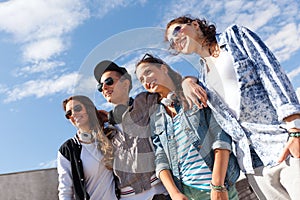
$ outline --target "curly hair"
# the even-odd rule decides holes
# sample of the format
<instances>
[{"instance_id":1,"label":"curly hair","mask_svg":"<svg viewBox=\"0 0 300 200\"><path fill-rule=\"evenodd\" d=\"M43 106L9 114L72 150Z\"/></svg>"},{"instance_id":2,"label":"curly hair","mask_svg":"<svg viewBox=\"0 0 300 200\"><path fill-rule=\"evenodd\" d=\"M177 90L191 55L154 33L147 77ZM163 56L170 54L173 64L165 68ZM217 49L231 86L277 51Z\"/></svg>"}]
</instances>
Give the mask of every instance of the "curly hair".
<instances>
[{"instance_id":1,"label":"curly hair","mask_svg":"<svg viewBox=\"0 0 300 200\"><path fill-rule=\"evenodd\" d=\"M216 26L213 24L209 24L209 23L206 19L192 18L191 16L187 15L186 15L174 19L169 22L166 27L165 34L165 41L168 41L167 35L167 31L170 26L176 23L181 24L190 24L194 21L196 21L199 25L200 29L202 32L205 40L203 44L207 46L211 46L217 42L216 39L215 34L216 36Z\"/></svg>"},{"instance_id":2,"label":"curly hair","mask_svg":"<svg viewBox=\"0 0 300 200\"><path fill-rule=\"evenodd\" d=\"M78 101L83 104L86 110L88 117L89 121L90 129L96 132L96 136L99 143L97 147L101 152L104 156L103 161L106 168L111 170L112 169L113 157L113 147L111 143L104 133L104 128L103 130L104 123L104 119L96 108L94 104L88 97L80 95L76 95L68 98L64 100L62 104L64 111L66 111L66 105L70 100L74 100Z\"/></svg>"},{"instance_id":3,"label":"curly hair","mask_svg":"<svg viewBox=\"0 0 300 200\"><path fill-rule=\"evenodd\" d=\"M182 104L186 105L186 100L183 94L182 84L181 86L181 84L183 79L181 75L172 68L169 65L159 58L155 57L150 54L146 53L142 59L136 64L136 70L140 64L144 63L148 63L152 64L157 67L160 68L162 64L163 65L166 66L168 70L168 75L171 79L173 83L175 86L175 92L179 98L179 100Z\"/></svg>"}]
</instances>

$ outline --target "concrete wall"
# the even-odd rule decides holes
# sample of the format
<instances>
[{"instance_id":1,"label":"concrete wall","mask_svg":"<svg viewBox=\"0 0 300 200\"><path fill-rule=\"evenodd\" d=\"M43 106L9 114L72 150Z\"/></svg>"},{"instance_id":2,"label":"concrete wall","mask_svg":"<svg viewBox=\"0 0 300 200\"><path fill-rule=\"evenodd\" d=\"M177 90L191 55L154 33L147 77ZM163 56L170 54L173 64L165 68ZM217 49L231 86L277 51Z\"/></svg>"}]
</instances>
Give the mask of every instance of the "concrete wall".
<instances>
[{"instance_id":1,"label":"concrete wall","mask_svg":"<svg viewBox=\"0 0 300 200\"><path fill-rule=\"evenodd\" d=\"M58 200L58 189L57 191L58 183L58 177L56 168L52 168L50 169L46 169L29 171L13 173L0 175L0 200ZM244 177L240 177L242 178L235 184L239 193L240 200L257 200L256 196L251 189L248 184Z\"/></svg>"},{"instance_id":2,"label":"concrete wall","mask_svg":"<svg viewBox=\"0 0 300 200\"><path fill-rule=\"evenodd\" d=\"M14 173L0 175L0 200L58 200L58 193L57 189L58 185L58 177L56 168L47 169L30 171Z\"/></svg>"}]
</instances>

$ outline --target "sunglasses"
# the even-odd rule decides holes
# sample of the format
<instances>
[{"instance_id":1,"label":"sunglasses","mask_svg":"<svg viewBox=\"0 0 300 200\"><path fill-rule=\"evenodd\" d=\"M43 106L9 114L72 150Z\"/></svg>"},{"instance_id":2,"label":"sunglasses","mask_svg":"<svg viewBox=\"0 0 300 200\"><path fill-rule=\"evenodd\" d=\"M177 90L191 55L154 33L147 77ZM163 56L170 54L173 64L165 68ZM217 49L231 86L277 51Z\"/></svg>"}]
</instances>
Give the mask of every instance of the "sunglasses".
<instances>
[{"instance_id":1,"label":"sunglasses","mask_svg":"<svg viewBox=\"0 0 300 200\"><path fill-rule=\"evenodd\" d=\"M169 40L171 50L172 49L176 48L175 47L175 42L174 38L177 37L178 37L178 35L180 32L184 24L182 24L177 26L176 26L173 31L171 35L171 38ZM187 23L186 25L191 25L191 23Z\"/></svg>"},{"instance_id":2,"label":"sunglasses","mask_svg":"<svg viewBox=\"0 0 300 200\"><path fill-rule=\"evenodd\" d=\"M98 87L98 91L101 92L103 91L103 87L104 83L105 83L105 84L110 86L114 84L114 81L112 77L108 77L108 78L103 81L105 82L100 83L99 83L97 87Z\"/></svg>"},{"instance_id":3,"label":"sunglasses","mask_svg":"<svg viewBox=\"0 0 300 200\"><path fill-rule=\"evenodd\" d=\"M165 64L165 62L159 58L153 56L153 55L146 53L143 57L136 65L136 67L142 63L154 63L161 64Z\"/></svg>"},{"instance_id":4,"label":"sunglasses","mask_svg":"<svg viewBox=\"0 0 300 200\"><path fill-rule=\"evenodd\" d=\"M75 112L79 112L83 110L81 109L83 109L81 105L77 104L79 105L76 105L73 107L73 112L72 111L72 110L68 110L65 115L66 118L69 119L71 118L69 117L71 117L74 111Z\"/></svg>"}]
</instances>

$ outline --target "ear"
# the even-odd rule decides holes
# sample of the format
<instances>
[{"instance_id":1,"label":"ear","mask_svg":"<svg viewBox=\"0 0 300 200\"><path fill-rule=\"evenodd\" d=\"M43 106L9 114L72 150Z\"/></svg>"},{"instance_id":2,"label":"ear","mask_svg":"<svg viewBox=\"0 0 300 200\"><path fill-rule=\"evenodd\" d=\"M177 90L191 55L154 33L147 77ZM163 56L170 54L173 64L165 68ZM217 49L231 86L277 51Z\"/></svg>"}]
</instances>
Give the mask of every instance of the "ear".
<instances>
[{"instance_id":1,"label":"ear","mask_svg":"<svg viewBox=\"0 0 300 200\"><path fill-rule=\"evenodd\" d=\"M124 79L126 80L123 80L124 88L128 89L129 90L130 85L130 81L128 79Z\"/></svg>"},{"instance_id":2,"label":"ear","mask_svg":"<svg viewBox=\"0 0 300 200\"><path fill-rule=\"evenodd\" d=\"M161 66L161 70L166 74L168 74L168 67L166 65L162 64Z\"/></svg>"},{"instance_id":3,"label":"ear","mask_svg":"<svg viewBox=\"0 0 300 200\"><path fill-rule=\"evenodd\" d=\"M198 30L199 29L199 25L197 21L192 21L191 26L196 30Z\"/></svg>"}]
</instances>

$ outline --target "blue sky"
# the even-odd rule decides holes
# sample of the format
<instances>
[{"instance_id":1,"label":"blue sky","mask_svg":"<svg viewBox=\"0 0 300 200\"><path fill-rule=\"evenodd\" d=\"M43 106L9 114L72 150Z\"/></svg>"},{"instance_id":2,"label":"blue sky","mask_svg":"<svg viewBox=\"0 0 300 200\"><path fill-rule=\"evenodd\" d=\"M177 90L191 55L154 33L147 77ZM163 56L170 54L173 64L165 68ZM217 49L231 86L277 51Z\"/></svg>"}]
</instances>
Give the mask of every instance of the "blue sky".
<instances>
[{"instance_id":1,"label":"blue sky","mask_svg":"<svg viewBox=\"0 0 300 200\"><path fill-rule=\"evenodd\" d=\"M202 0L172 0L168 1L126 0L105 1L101 0L53 0L49 1L31 0L0 0L0 108L1 112L0 119L1 125L0 156L2 160L0 166L0 174L52 167L56 166L55 161L58 148L67 139L74 135L76 129L65 119L61 104L62 100L73 94L84 94L89 96L96 104L99 109L110 109L110 107L96 90L96 83L93 77L93 67L99 61L105 59L112 59L120 65L128 67L129 73L133 72L135 63L146 52L150 52L164 59L184 75L197 73L193 67L194 57L190 56L173 57L166 52L167 45L163 41L163 28L170 19L186 14L202 18L206 18L217 25L217 30L220 32L233 23L246 26L256 32L272 50L283 66L298 94L300 93L300 66L299 62L300 52L300 2L293 0L278 1L268 0ZM134 78L133 95L142 90Z\"/></svg>"}]
</instances>

